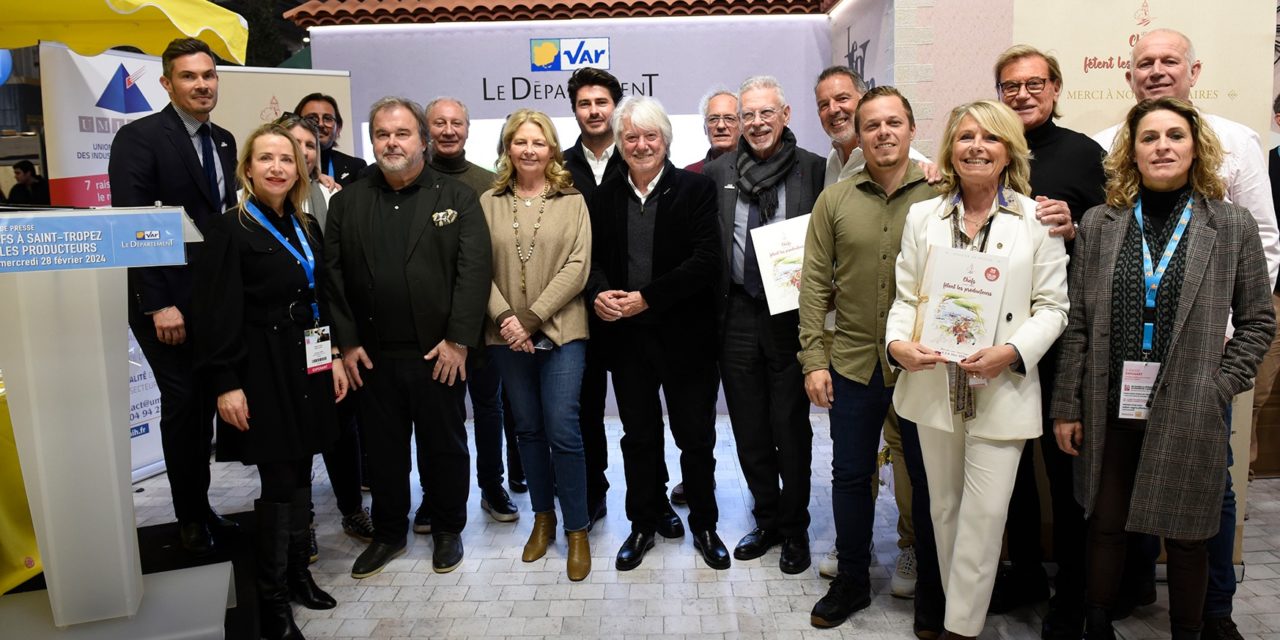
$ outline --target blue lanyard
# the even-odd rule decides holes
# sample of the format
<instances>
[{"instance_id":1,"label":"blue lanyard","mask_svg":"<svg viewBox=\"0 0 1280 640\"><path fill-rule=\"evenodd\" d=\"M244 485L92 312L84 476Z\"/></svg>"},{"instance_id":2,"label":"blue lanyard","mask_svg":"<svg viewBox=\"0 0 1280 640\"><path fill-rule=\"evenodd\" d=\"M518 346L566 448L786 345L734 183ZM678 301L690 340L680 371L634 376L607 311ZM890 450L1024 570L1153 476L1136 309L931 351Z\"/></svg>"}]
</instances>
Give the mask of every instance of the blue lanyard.
<instances>
[{"instance_id":1,"label":"blue lanyard","mask_svg":"<svg viewBox=\"0 0 1280 640\"><path fill-rule=\"evenodd\" d=\"M1192 214L1191 201L1187 203L1157 265L1153 267L1151 254L1143 228L1142 205L1140 200L1135 204L1134 212L1142 244L1145 291L1145 308L1154 309L1156 305L1156 298L1160 283L1187 227ZM1154 328L1153 323L1143 323L1143 350L1148 354L1153 348L1153 338Z\"/></svg>"},{"instance_id":2,"label":"blue lanyard","mask_svg":"<svg viewBox=\"0 0 1280 640\"><path fill-rule=\"evenodd\" d=\"M329 177L334 178L334 170L332 156L328 160L327 166L327 170L326 172Z\"/></svg>"},{"instance_id":3,"label":"blue lanyard","mask_svg":"<svg viewBox=\"0 0 1280 640\"><path fill-rule=\"evenodd\" d=\"M314 321L319 322L319 313L318 304L315 300L315 259L296 217L290 216L296 234L303 251L302 255L286 239L265 217L259 208L252 202L246 202L246 208L258 223L263 227L293 255L304 270L313 299L311 305Z\"/></svg>"}]
</instances>

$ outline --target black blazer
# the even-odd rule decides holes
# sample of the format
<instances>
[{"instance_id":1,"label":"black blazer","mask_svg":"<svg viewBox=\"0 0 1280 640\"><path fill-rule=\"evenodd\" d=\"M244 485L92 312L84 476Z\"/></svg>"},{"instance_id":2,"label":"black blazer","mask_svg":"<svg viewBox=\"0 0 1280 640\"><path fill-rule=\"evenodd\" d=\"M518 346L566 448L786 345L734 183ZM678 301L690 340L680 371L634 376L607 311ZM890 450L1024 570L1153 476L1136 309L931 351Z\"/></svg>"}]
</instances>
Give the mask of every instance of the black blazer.
<instances>
[{"instance_id":1,"label":"black blazer","mask_svg":"<svg viewBox=\"0 0 1280 640\"><path fill-rule=\"evenodd\" d=\"M490 234L475 193L467 186L426 166L416 181L420 186L404 259L411 306L420 349L424 355L444 339L475 348L482 344L482 330L492 279ZM380 170L333 195L329 205L324 241L327 272L326 286L335 343L342 348L362 346L373 356L377 355L373 269L375 257L374 220L379 193L387 184ZM435 224L433 216L450 210L457 214L453 223Z\"/></svg>"},{"instance_id":2,"label":"black blazer","mask_svg":"<svg viewBox=\"0 0 1280 640\"><path fill-rule=\"evenodd\" d=\"M362 170L366 168L367 164L363 159L351 156L335 149L321 152L320 164L319 168L322 173L327 173L330 160L333 164L333 177L336 182L344 187L352 184L361 177Z\"/></svg>"},{"instance_id":3,"label":"black blazer","mask_svg":"<svg viewBox=\"0 0 1280 640\"><path fill-rule=\"evenodd\" d=\"M707 302L713 296L721 261L719 229L716 223L715 185L708 177L676 168L668 160L662 176L654 190L658 198L655 224L651 283L639 290L649 308L636 317L598 323L604 335L592 337L606 344L605 352L610 354L609 342L625 338L627 332L641 320L648 326L656 325L661 338L673 352L695 353L714 358L716 351L716 328L715 307ZM619 171L611 174L593 195L589 208L593 227L592 270L585 292L589 306L600 292L613 289L632 290L628 283L628 245L627 212L632 193L625 172Z\"/></svg>"},{"instance_id":4,"label":"black blazer","mask_svg":"<svg viewBox=\"0 0 1280 640\"><path fill-rule=\"evenodd\" d=\"M713 179L718 190L719 220L721 237L722 265L717 280L720 321L726 320L727 300L731 278L731 265L734 224L739 193L735 185L739 175L736 165L739 151L735 149L704 165L701 173ZM788 219L811 213L818 196L824 188L825 169L826 159L803 149L797 148L795 165L785 181L785 218ZM775 323L798 336L798 310L773 316Z\"/></svg>"},{"instance_id":5,"label":"black blazer","mask_svg":"<svg viewBox=\"0 0 1280 640\"><path fill-rule=\"evenodd\" d=\"M181 206L202 232L209 228L209 223L237 201L238 180L236 176L237 146L231 132L212 124L212 142L222 164L225 191L221 203L215 202L201 163L185 127L171 103L159 112L134 121L120 128L113 141L108 169L113 206L124 207L151 206L158 201L170 206ZM145 312L175 306L187 314L191 296L191 275L185 265L129 269L130 309ZM187 244L188 265L195 262L199 254L200 243Z\"/></svg>"},{"instance_id":6,"label":"black blazer","mask_svg":"<svg viewBox=\"0 0 1280 640\"><path fill-rule=\"evenodd\" d=\"M564 151L565 166L570 172L573 178L574 186L589 204L593 193L598 187L593 172L584 152L580 135L574 145ZM620 150L616 149L606 165L602 180L602 184L612 176L625 174L626 167L621 158Z\"/></svg>"}]
</instances>

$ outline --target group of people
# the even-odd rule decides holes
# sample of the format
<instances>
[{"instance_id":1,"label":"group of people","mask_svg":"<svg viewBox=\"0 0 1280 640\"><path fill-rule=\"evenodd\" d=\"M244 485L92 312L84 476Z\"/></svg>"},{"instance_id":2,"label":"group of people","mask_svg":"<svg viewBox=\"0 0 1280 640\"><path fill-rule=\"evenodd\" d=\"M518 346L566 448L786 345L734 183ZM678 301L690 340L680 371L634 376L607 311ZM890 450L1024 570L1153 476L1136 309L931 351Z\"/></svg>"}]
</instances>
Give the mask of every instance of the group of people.
<instances>
[{"instance_id":1,"label":"group of people","mask_svg":"<svg viewBox=\"0 0 1280 640\"><path fill-rule=\"evenodd\" d=\"M1063 78L1054 56L1022 44L1003 53L994 66L996 100L974 101L951 110L935 164L911 147L916 123L909 99L889 85L869 88L845 66L823 70L814 88L819 118L833 145L826 158L800 148L790 128L791 106L776 78L755 75L734 91L712 90L701 106L710 152L685 170L670 163L671 121L658 99L630 96L606 70L581 68L566 86L581 135L566 149L546 113L519 108L504 123L494 173L465 160L469 113L457 99L382 98L369 109L373 167L333 149L343 122L333 99L316 93L240 142L209 121L218 97L213 55L197 40L174 40L162 58L170 106L120 129L109 164L115 205L182 204L207 238L189 249L189 266L132 270L129 322L154 370L162 395L162 439L184 548L200 554L233 525L208 507L209 441L216 411L218 457L257 465L263 489L256 503L259 602L262 637L300 638L289 603L323 609L337 605L311 578L311 460L324 454L347 532L370 543L352 564L353 578L373 577L405 551L410 523L411 438L416 438L423 499L411 529L433 536L433 570L451 572L462 562L470 467L463 398L471 390L482 509L499 522L519 518L502 481L501 439L515 437L509 486L529 491L535 520L521 560L540 560L564 529L567 578L581 581L591 572L590 530L607 513L604 406L609 371L620 419L628 535L615 556L619 572L639 568L656 538L686 535L672 503L687 504L692 544L708 568L722 569L779 548L779 570L792 575L810 569L811 405L830 410L835 548L819 566L833 581L811 612L814 626L834 627L869 605L874 488L882 432L902 465L899 531L909 533L890 589L915 601L914 632L920 639L977 637L988 612L1046 595L1029 440L1042 438L1054 512L1055 591L1042 633L1047 640L1114 637L1110 622L1146 600L1161 537L1168 554L1173 637L1231 638L1229 570L1235 505L1228 474L1230 398L1249 388L1276 331L1272 293L1280 252L1274 208L1256 189L1262 149L1242 125L1198 111L1188 100L1200 68L1186 35L1157 29L1138 40L1128 78L1138 102L1120 125L1092 139L1054 124ZM933 248L980 252L1005 260L1004 289L990 344L955 362L921 341L928 263ZM771 315L756 254L754 229L810 213L798 310ZM715 399L721 382L756 525L730 551L717 534ZM680 450L680 480L668 500L664 424ZM360 484L372 493L372 517L361 508ZM1011 564L999 564L1006 526Z\"/></svg>"}]
</instances>

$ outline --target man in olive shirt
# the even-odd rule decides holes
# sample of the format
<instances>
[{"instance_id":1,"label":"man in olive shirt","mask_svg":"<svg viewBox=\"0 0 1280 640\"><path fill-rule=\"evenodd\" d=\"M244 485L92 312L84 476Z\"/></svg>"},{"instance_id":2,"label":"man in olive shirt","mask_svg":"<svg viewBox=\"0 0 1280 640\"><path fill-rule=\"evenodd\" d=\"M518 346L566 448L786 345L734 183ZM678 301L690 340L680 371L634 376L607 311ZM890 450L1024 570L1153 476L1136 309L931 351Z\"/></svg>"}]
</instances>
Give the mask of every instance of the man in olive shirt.
<instances>
[{"instance_id":1,"label":"man in olive shirt","mask_svg":"<svg viewBox=\"0 0 1280 640\"><path fill-rule=\"evenodd\" d=\"M890 408L896 374L890 366L884 343L886 317L895 293L895 264L909 207L936 196L919 167L909 158L909 147L916 128L910 104L894 87L879 86L866 93L857 104L854 123L867 159L865 169L823 191L815 204L807 235L799 311L800 359L810 402L830 410L832 449L832 496L839 570L827 593L812 609L812 625L832 628L871 603L870 546L874 516L871 483L876 474L881 427ZM916 426L899 418L905 458L913 490L913 514L916 524L918 575L916 591L914 631L919 638L936 638L942 629L943 602L929 512L928 495ZM837 321L829 356L823 341L824 319L833 296Z\"/></svg>"}]
</instances>

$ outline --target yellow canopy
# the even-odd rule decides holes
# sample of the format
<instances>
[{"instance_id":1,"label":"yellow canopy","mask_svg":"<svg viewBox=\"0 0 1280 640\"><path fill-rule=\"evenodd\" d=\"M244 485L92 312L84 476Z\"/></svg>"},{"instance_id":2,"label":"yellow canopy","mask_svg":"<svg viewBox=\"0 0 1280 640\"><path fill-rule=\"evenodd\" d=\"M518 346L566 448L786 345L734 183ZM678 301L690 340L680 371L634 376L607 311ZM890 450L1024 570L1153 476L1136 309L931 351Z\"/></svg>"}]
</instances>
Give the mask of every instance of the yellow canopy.
<instances>
[{"instance_id":1,"label":"yellow canopy","mask_svg":"<svg viewBox=\"0 0 1280 640\"><path fill-rule=\"evenodd\" d=\"M17 48L36 45L40 41L57 41L82 55L93 56L115 46L133 46L148 54L159 56L171 40L182 37L195 37L207 43L220 58L244 65L248 34L248 25L240 15L205 0L28 0L7 2L0 16L0 48Z\"/></svg>"}]
</instances>

